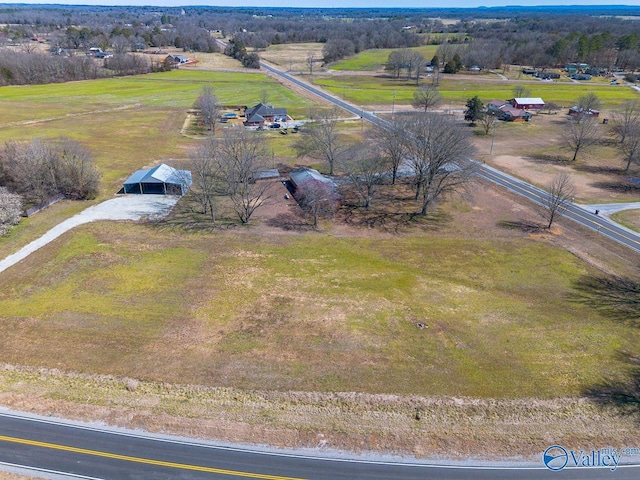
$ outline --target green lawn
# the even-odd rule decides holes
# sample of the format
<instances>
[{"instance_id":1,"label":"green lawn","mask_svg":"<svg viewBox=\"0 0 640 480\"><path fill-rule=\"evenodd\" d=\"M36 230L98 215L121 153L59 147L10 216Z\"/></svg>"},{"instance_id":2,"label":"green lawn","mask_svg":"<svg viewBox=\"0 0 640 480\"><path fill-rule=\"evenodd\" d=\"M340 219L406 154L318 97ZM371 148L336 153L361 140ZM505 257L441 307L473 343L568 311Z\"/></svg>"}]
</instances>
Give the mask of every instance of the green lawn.
<instances>
[{"instance_id":1,"label":"green lawn","mask_svg":"<svg viewBox=\"0 0 640 480\"><path fill-rule=\"evenodd\" d=\"M134 170L165 159L186 157L186 148L197 143L180 135L187 109L191 108L202 86L211 83L220 103L234 105L251 105L260 101L262 92L266 92L271 103L288 108L293 117L304 116L311 104L263 74L251 72L244 73L177 70L172 72L99 80L56 84L0 88L0 141L25 140L40 137L68 136L76 139L89 147L95 157L102 173L104 194L109 196L119 189L120 182Z\"/></svg>"},{"instance_id":2,"label":"green lawn","mask_svg":"<svg viewBox=\"0 0 640 480\"><path fill-rule=\"evenodd\" d=\"M383 70L390 53L397 49L374 49L367 50L353 56L330 65L329 68L335 70L362 71L376 71ZM432 59L438 47L437 45L426 45L428 46L415 47L410 49L420 52L428 62Z\"/></svg>"},{"instance_id":3,"label":"green lawn","mask_svg":"<svg viewBox=\"0 0 640 480\"><path fill-rule=\"evenodd\" d=\"M331 77L317 77L315 83L337 95L357 104L392 104L394 91L396 94L396 104L410 104L416 89L415 80L397 79L368 76L333 76ZM547 102L552 102L567 106L571 105L581 96L591 92L599 96L605 108L614 108L625 100L640 98L640 94L633 89L620 86L553 83L536 82L527 85L533 96L540 96ZM517 84L498 80L486 80L486 76L475 80L467 78L442 75L438 89L446 103L463 104L469 98L476 95L485 103L495 99L505 99L511 97L511 90ZM430 79L423 79L422 83L429 83Z\"/></svg>"},{"instance_id":4,"label":"green lawn","mask_svg":"<svg viewBox=\"0 0 640 480\"><path fill-rule=\"evenodd\" d=\"M622 347L637 351L638 331L632 326L612 321L593 308L571 300L577 279L596 273L568 252L528 240L483 240L417 237L388 239L338 238L316 233L268 238L247 231L203 235L139 225L102 223L85 226L59 240L0 277L0 319L4 332L0 342L4 362L53 367L74 371L106 373L150 380L256 389L354 391L484 397L550 397L574 394L619 366L615 352Z\"/></svg>"}]
</instances>

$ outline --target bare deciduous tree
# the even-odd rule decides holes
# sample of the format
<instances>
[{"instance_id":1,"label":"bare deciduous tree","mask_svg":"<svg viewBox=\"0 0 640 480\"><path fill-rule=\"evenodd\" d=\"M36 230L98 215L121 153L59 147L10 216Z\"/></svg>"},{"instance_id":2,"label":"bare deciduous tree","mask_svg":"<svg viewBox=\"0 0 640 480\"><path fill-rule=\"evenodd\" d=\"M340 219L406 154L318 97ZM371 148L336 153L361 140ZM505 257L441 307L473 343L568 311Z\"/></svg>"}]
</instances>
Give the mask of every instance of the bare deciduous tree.
<instances>
[{"instance_id":1,"label":"bare deciduous tree","mask_svg":"<svg viewBox=\"0 0 640 480\"><path fill-rule=\"evenodd\" d=\"M485 135L488 135L493 126L494 127L495 127L495 123L497 120L496 116L488 112L485 115L480 118L480 124L482 127L483 131Z\"/></svg>"},{"instance_id":2,"label":"bare deciduous tree","mask_svg":"<svg viewBox=\"0 0 640 480\"><path fill-rule=\"evenodd\" d=\"M387 169L387 165L377 148L373 145L363 143L351 149L342 162L342 168L346 173L349 179L349 183L354 189L360 198L363 207L368 209L376 190L377 186L381 184Z\"/></svg>"},{"instance_id":3,"label":"bare deciduous tree","mask_svg":"<svg viewBox=\"0 0 640 480\"><path fill-rule=\"evenodd\" d=\"M587 150L596 144L601 139L601 133L598 127L597 119L592 116L585 116L580 121L577 119L568 119L564 134L565 143L573 153L572 161L575 161L579 153Z\"/></svg>"},{"instance_id":4,"label":"bare deciduous tree","mask_svg":"<svg viewBox=\"0 0 640 480\"><path fill-rule=\"evenodd\" d=\"M190 154L192 177L192 185L189 191L189 195L201 206L201 213L210 216L212 222L216 222L217 208L217 198L225 193L224 184L222 181L222 168L219 150L219 142L212 138L208 138L204 144Z\"/></svg>"},{"instance_id":5,"label":"bare deciduous tree","mask_svg":"<svg viewBox=\"0 0 640 480\"><path fill-rule=\"evenodd\" d=\"M316 179L307 179L302 182L302 185L297 185L300 192L298 200L302 208L310 213L312 218L312 226L317 227L319 219L332 216L335 212L338 206L339 200L339 196L334 187L328 183L322 182Z\"/></svg>"},{"instance_id":6,"label":"bare deciduous tree","mask_svg":"<svg viewBox=\"0 0 640 480\"><path fill-rule=\"evenodd\" d=\"M635 130L640 124L640 103L634 100L632 101L628 101L624 103L624 107L622 111L613 113L613 126L612 131L618 138L621 144L624 143L627 135L631 130Z\"/></svg>"},{"instance_id":7,"label":"bare deciduous tree","mask_svg":"<svg viewBox=\"0 0 640 480\"><path fill-rule=\"evenodd\" d=\"M516 98L527 98L531 96L531 90L525 86L523 85L516 85L512 90L513 97Z\"/></svg>"},{"instance_id":8,"label":"bare deciduous tree","mask_svg":"<svg viewBox=\"0 0 640 480\"><path fill-rule=\"evenodd\" d=\"M265 138L258 132L250 132L244 129L238 132L231 132L226 135L220 147L223 175L226 185L227 193L233 204L237 215L242 223L248 223L253 213L270 199L271 184L267 182L255 181L254 173L266 167L266 159L270 157L270 152Z\"/></svg>"},{"instance_id":9,"label":"bare deciduous tree","mask_svg":"<svg viewBox=\"0 0 640 480\"><path fill-rule=\"evenodd\" d=\"M414 168L416 188L416 200L420 200L420 214L425 216L438 199L454 192L460 192L472 177L475 169L469 158L473 152L473 148L468 130L463 129L452 117L439 115L431 113L413 114L412 120L408 122L406 139L410 157Z\"/></svg>"},{"instance_id":10,"label":"bare deciduous tree","mask_svg":"<svg viewBox=\"0 0 640 480\"><path fill-rule=\"evenodd\" d=\"M549 188L548 196L543 198L540 212L547 223L545 228L550 229L554 221L558 216L562 215L572 202L575 194L575 188L570 179L569 175L564 172L554 177L548 188Z\"/></svg>"},{"instance_id":11,"label":"bare deciduous tree","mask_svg":"<svg viewBox=\"0 0 640 480\"><path fill-rule=\"evenodd\" d=\"M628 126L624 135L624 140L619 147L624 156L623 160L626 162L625 171L629 171L631 164L640 163L640 123L636 123Z\"/></svg>"},{"instance_id":12,"label":"bare deciduous tree","mask_svg":"<svg viewBox=\"0 0 640 480\"><path fill-rule=\"evenodd\" d=\"M306 60L306 62L309 69L309 74L313 82L313 72L314 64L316 61L315 55L312 51L307 55Z\"/></svg>"},{"instance_id":13,"label":"bare deciduous tree","mask_svg":"<svg viewBox=\"0 0 640 480\"><path fill-rule=\"evenodd\" d=\"M386 160L392 175L392 184L395 184L397 177L399 168L401 164L406 157L408 152L407 143L405 138L406 126L405 122L401 121L395 120L386 128L378 126L372 131L375 138L371 141L375 141L382 156Z\"/></svg>"},{"instance_id":14,"label":"bare deciduous tree","mask_svg":"<svg viewBox=\"0 0 640 480\"><path fill-rule=\"evenodd\" d=\"M4 187L0 187L0 236L4 235L10 227L19 223L20 217L22 210L22 203L19 195L11 193Z\"/></svg>"},{"instance_id":15,"label":"bare deciduous tree","mask_svg":"<svg viewBox=\"0 0 640 480\"><path fill-rule=\"evenodd\" d=\"M299 156L308 155L326 161L329 167L329 175L333 175L336 162L339 161L342 156L347 151L348 147L341 138L338 131L339 123L339 111L335 109L328 111L324 111L314 114L312 123L308 124L301 132L301 134L293 146Z\"/></svg>"},{"instance_id":16,"label":"bare deciduous tree","mask_svg":"<svg viewBox=\"0 0 640 480\"><path fill-rule=\"evenodd\" d=\"M412 106L417 109L423 109L425 112L441 103L442 97L435 86L426 84L421 86L414 92Z\"/></svg>"},{"instance_id":17,"label":"bare deciduous tree","mask_svg":"<svg viewBox=\"0 0 640 480\"><path fill-rule=\"evenodd\" d=\"M69 138L64 137L59 140L57 147L56 177L58 178L58 191L68 198L75 199L94 199L98 192L100 181L100 173L96 166L91 152L85 147L76 141Z\"/></svg>"},{"instance_id":18,"label":"bare deciduous tree","mask_svg":"<svg viewBox=\"0 0 640 480\"><path fill-rule=\"evenodd\" d=\"M553 102L546 102L544 106L543 110L546 110L549 115L562 109L563 108L559 105Z\"/></svg>"},{"instance_id":19,"label":"bare deciduous tree","mask_svg":"<svg viewBox=\"0 0 640 480\"><path fill-rule=\"evenodd\" d=\"M584 111L595 110L600 110L602 103L599 97L595 93L591 92L578 98L577 105L579 107Z\"/></svg>"},{"instance_id":20,"label":"bare deciduous tree","mask_svg":"<svg viewBox=\"0 0 640 480\"><path fill-rule=\"evenodd\" d=\"M203 123L211 132L213 135L215 132L215 126L217 122L219 113L219 108L218 101L213 89L209 84L202 87L202 88L196 100L196 106L200 111L201 118Z\"/></svg>"},{"instance_id":21,"label":"bare deciduous tree","mask_svg":"<svg viewBox=\"0 0 640 480\"><path fill-rule=\"evenodd\" d=\"M73 140L64 137L56 140L43 140L37 139L26 143L8 142L0 152L0 170L4 184L15 192L23 196L26 203L37 204L49 197L60 193L70 199L92 199L98 193L100 174L88 149Z\"/></svg>"}]
</instances>

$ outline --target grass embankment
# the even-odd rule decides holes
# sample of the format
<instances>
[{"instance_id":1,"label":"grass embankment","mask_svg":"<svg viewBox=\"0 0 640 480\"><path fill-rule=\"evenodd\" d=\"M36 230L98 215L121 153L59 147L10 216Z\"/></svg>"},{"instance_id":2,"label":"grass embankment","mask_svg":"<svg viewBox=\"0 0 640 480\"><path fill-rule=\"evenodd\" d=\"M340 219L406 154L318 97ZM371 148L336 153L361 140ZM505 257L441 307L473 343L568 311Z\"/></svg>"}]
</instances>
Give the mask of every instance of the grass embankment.
<instances>
[{"instance_id":1,"label":"grass embankment","mask_svg":"<svg viewBox=\"0 0 640 480\"><path fill-rule=\"evenodd\" d=\"M0 366L0 403L44 415L62 416L72 419L101 421L122 427L235 442L260 443L283 447L336 448L349 451L373 450L433 458L488 459L496 456L537 461L550 442L600 449L600 445L637 444L637 432L634 423L610 410L600 410L592 403L576 397L545 400L528 398L516 400L422 397L344 393L249 391L227 388L169 384L162 382L144 382L110 376L86 376L52 369ZM34 402L38 397L46 402Z\"/></svg>"},{"instance_id":2,"label":"grass embankment","mask_svg":"<svg viewBox=\"0 0 640 480\"><path fill-rule=\"evenodd\" d=\"M0 341L3 362L91 373L106 373L155 381L266 390L308 390L486 397L551 397L576 394L622 366L615 354L621 347L635 352L639 335L634 327L605 318L593 308L572 300L578 279L593 272L573 256L557 248L526 240L476 240L416 237L389 239L336 238L315 233L269 240L246 231L203 236L139 225L106 223L85 226L31 256L18 268L9 269L0 280L0 316L4 333Z\"/></svg>"}]
</instances>

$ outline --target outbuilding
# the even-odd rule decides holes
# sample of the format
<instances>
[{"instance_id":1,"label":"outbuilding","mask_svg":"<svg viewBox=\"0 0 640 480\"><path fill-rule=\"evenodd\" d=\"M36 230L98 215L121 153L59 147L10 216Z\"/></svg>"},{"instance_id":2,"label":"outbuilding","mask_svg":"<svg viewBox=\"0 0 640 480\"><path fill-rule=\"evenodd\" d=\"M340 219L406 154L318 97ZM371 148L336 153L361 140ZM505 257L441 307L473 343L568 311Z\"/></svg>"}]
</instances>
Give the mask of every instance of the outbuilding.
<instances>
[{"instance_id":1,"label":"outbuilding","mask_svg":"<svg viewBox=\"0 0 640 480\"><path fill-rule=\"evenodd\" d=\"M514 98L509 101L514 108L525 110L541 110L545 107L545 102L541 98L537 97L527 97L523 98Z\"/></svg>"},{"instance_id":2,"label":"outbuilding","mask_svg":"<svg viewBox=\"0 0 640 480\"><path fill-rule=\"evenodd\" d=\"M179 170L165 164L162 164L153 168L149 169L138 170L125 181L121 193L134 194L153 194L176 195L184 195L188 190L192 183L192 179L191 172L187 170Z\"/></svg>"}]
</instances>

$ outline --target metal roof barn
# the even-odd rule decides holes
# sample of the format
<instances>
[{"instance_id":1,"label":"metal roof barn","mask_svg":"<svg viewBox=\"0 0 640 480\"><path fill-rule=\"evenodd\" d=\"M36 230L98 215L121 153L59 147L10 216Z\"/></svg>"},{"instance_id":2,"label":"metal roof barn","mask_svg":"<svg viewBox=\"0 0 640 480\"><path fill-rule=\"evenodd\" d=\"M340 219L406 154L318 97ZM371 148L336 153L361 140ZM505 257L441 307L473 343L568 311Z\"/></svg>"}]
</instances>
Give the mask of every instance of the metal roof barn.
<instances>
[{"instance_id":1,"label":"metal roof barn","mask_svg":"<svg viewBox=\"0 0 640 480\"><path fill-rule=\"evenodd\" d=\"M162 164L158 166L150 169L138 170L125 181L123 185L123 193L138 194L184 195L188 190L192 183L192 179L191 172L187 170L179 170L165 164Z\"/></svg>"}]
</instances>

